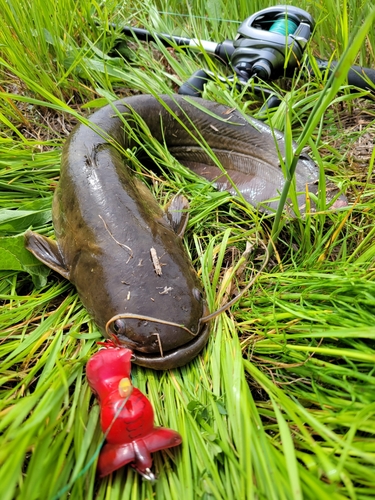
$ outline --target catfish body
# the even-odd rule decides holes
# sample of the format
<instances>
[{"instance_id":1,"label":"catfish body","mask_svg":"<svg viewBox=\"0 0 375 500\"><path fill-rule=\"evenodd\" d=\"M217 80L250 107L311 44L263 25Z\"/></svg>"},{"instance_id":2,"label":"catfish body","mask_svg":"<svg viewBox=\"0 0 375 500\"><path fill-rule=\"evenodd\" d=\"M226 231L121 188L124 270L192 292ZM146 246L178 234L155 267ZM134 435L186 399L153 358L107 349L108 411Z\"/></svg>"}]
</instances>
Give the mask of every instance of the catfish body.
<instances>
[{"instance_id":1,"label":"catfish body","mask_svg":"<svg viewBox=\"0 0 375 500\"><path fill-rule=\"evenodd\" d=\"M63 147L60 180L53 199L53 218L56 242L30 231L26 235L26 247L43 262L71 281L76 287L81 300L103 333L115 337L118 343L133 350L135 363L158 369L172 368L187 363L203 348L208 339L208 326L202 327L200 321L206 312L199 281L183 246L172 208L169 213L163 212L146 186L132 174L119 149L133 148L137 144L123 123L134 120L134 112L143 119L153 137L164 143L175 157L194 171L215 182L220 189L236 190L211 157L204 153L199 143L207 143L228 173L245 199L255 205L277 196L285 183L278 158L284 154L283 135L273 132L261 122L249 122L239 113L219 104L195 98L141 95L124 99L100 109L91 116L89 126L81 124L74 129ZM316 165L307 157L299 161L296 176L297 190L304 191L306 184L314 185L318 176ZM272 201L267 207L277 207L277 201Z\"/></svg>"}]
</instances>

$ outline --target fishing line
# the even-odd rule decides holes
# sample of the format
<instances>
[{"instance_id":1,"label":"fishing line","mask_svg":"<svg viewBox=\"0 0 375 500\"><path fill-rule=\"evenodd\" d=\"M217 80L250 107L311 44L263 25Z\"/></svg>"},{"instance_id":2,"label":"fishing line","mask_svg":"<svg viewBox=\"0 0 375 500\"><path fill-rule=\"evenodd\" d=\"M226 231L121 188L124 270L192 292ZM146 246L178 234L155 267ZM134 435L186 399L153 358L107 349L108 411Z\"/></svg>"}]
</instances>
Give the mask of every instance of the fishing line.
<instances>
[{"instance_id":1,"label":"fishing line","mask_svg":"<svg viewBox=\"0 0 375 500\"><path fill-rule=\"evenodd\" d=\"M156 11L160 14L171 15L179 17L190 17L196 19L210 20L222 22L228 22L232 23L241 24L242 22L243 21L225 19L221 18L215 18L203 16L199 16L191 14L184 14L171 12L165 11Z\"/></svg>"}]
</instances>

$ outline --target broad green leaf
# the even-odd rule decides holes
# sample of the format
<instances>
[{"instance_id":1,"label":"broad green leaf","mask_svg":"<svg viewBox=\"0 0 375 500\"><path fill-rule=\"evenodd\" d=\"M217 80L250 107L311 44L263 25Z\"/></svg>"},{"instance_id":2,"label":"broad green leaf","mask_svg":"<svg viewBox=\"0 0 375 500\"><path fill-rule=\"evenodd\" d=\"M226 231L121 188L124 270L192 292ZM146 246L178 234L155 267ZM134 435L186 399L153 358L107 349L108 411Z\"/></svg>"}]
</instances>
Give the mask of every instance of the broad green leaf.
<instances>
[{"instance_id":1,"label":"broad green leaf","mask_svg":"<svg viewBox=\"0 0 375 500\"><path fill-rule=\"evenodd\" d=\"M51 221L52 217L51 209L38 211L30 210L14 210L4 209L0 211L0 232L7 233L19 233L24 231L31 227L38 228Z\"/></svg>"},{"instance_id":2,"label":"broad green leaf","mask_svg":"<svg viewBox=\"0 0 375 500\"><path fill-rule=\"evenodd\" d=\"M24 233L20 235L5 237L0 237L0 270L24 271L30 274L36 287L40 287L44 286L49 272L49 268L36 259L25 247Z\"/></svg>"}]
</instances>

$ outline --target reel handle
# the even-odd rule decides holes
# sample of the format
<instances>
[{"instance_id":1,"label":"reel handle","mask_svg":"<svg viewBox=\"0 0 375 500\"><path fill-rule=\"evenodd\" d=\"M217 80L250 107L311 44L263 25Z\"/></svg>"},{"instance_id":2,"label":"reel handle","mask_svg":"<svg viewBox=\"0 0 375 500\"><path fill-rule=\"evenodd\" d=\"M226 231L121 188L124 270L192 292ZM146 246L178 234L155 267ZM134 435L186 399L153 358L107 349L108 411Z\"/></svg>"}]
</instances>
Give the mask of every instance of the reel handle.
<instances>
[{"instance_id":1,"label":"reel handle","mask_svg":"<svg viewBox=\"0 0 375 500\"><path fill-rule=\"evenodd\" d=\"M204 70L202 69L197 71L185 82L181 85L177 93L181 95L186 95L194 97L201 97L204 89L205 84L211 79L209 74Z\"/></svg>"},{"instance_id":2,"label":"reel handle","mask_svg":"<svg viewBox=\"0 0 375 500\"><path fill-rule=\"evenodd\" d=\"M369 68L353 65L350 69L347 76L348 84L356 87L361 89L371 91L373 94L375 91L375 70ZM330 62L318 59L316 59L316 63L320 71L324 73L325 71L332 72L337 65L337 61L332 61ZM311 68L309 68L311 74L314 74Z\"/></svg>"}]
</instances>

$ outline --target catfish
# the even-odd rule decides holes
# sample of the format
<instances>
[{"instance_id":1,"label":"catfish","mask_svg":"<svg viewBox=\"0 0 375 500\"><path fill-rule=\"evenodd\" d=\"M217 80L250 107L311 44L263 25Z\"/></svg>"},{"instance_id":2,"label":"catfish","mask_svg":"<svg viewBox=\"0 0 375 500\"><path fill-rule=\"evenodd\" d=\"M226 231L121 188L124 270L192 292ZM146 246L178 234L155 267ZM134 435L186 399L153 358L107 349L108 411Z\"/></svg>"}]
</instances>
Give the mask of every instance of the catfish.
<instances>
[{"instance_id":1,"label":"catfish","mask_svg":"<svg viewBox=\"0 0 375 500\"><path fill-rule=\"evenodd\" d=\"M214 183L217 188L238 194L255 207L270 211L277 208L279 195L285 183L280 161L285 156L284 135L261 122L246 118L239 112L217 103L191 97L139 95L116 101L93 113L86 124L81 123L72 131L63 147L60 178L53 200L53 219L55 239L48 238L31 231L26 232L26 247L42 262L74 284L82 302L103 334L119 345L133 350L133 363L156 369L169 369L187 364L203 349L209 338L208 313L200 282L184 247L182 239L187 220L188 204L184 196L176 196L164 212L146 185L136 176L124 158L123 151L136 148L142 152L135 137L140 118L144 122L150 134L158 141L165 144L172 155L186 167ZM316 165L306 154L299 159L296 171L296 189L304 194L307 188L316 193L319 174ZM296 197L301 207L305 202L305 194Z\"/></svg>"}]
</instances>

